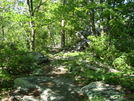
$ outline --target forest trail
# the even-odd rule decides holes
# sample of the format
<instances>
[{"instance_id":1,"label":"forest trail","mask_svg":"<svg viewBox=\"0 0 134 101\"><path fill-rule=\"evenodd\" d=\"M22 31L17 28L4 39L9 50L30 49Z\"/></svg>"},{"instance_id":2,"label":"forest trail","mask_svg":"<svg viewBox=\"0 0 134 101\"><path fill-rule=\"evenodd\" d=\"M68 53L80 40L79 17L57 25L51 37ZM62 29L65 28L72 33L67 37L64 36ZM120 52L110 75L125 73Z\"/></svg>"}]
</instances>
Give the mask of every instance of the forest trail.
<instances>
[{"instance_id":1,"label":"forest trail","mask_svg":"<svg viewBox=\"0 0 134 101\"><path fill-rule=\"evenodd\" d=\"M11 95L8 96L2 99L2 101L19 101L18 99L32 99L29 101L63 101L61 100L68 101L68 100L70 101L71 99L76 101L80 101L85 98L84 96L78 93L82 85L80 85L70 76L69 71L67 68L64 67L68 66L69 61L71 61L76 58L73 56L71 57L59 56L60 53L56 54L54 52L51 54L49 54L51 61L51 62L45 65L46 68L50 68L48 69L52 70L45 75L43 76L30 76L22 78L16 78L18 79L13 82L21 82L17 85L18 84L14 84L22 88L24 87L26 89L29 84L31 85L40 87L41 91L40 90L35 88L28 90L28 92L22 91L17 91L16 89L12 91ZM57 97L55 98L57 99L53 100L48 99L53 97L53 98ZM25 82L28 83L25 87ZM20 93L22 95L20 96L18 96ZM44 85L45 85L45 87L41 86ZM50 69L51 67L53 69ZM17 100L16 97L17 97L18 97ZM42 99L44 100L39 100ZM23 97L21 96L23 95ZM66 55L66 52L65 53ZM48 93L45 93L46 92ZM16 95L17 93L17 96ZM44 94L46 95L43 95Z\"/></svg>"},{"instance_id":2,"label":"forest trail","mask_svg":"<svg viewBox=\"0 0 134 101\"><path fill-rule=\"evenodd\" d=\"M47 65L45 66L48 66L48 69L49 67L53 69L49 69L52 70L47 74L47 76L52 77L66 77L74 80L75 85L79 86L83 86L83 84L79 82L78 83L75 79L75 77L73 77L73 74L72 76L70 71L72 64L73 66L73 60L74 62L76 61L78 56L77 56L78 54L71 56L66 56L71 53L72 54L75 52L67 51L58 51L58 49L54 49L54 51L52 51L49 55L51 62Z\"/></svg>"},{"instance_id":3,"label":"forest trail","mask_svg":"<svg viewBox=\"0 0 134 101\"><path fill-rule=\"evenodd\" d=\"M83 55L80 54L83 52L77 52L65 51L61 51L55 50L57 51L53 51L48 55L50 60L52 60L49 63L40 65L40 67L42 67L46 68L47 73L48 74L39 76L31 77L29 76L24 79L22 79L22 81L28 80L32 78L33 79L32 81L34 85L34 79L36 81L35 84L35 85L39 86L41 86L37 84L39 78L41 78L39 82L42 86L42 84L46 86L46 88L41 88L44 90L52 87L52 92L54 87L55 90L56 89L57 89L57 84L55 82L57 80L63 83L65 83L66 87L69 87L68 84L70 81L71 79L71 85L74 85L73 90L77 89L78 88L76 87L81 88L85 86L84 82L85 84L86 79L82 78L78 75L82 75L80 74L75 74L79 69L83 68L86 63L90 61L87 61L84 55L84 58L82 57ZM9 95L2 99L2 101L19 101L17 100L10 100L8 99L12 99L14 95L14 90L10 91L8 91L4 92ZM61 95L66 96L63 93L67 92L68 91L63 91L64 87L60 85L59 84L60 88L58 88L58 91L64 92L62 93L60 93L59 96L60 97ZM82 94L76 96L86 100L83 101L88 101L85 99L87 99L83 94L81 95ZM48 81L46 80L45 82L41 80L44 79L49 79ZM88 85L89 84L95 81L88 81ZM32 94L30 89L29 93L27 93L27 95ZM40 92L38 92L38 98L40 98ZM48 95L44 98L48 98L50 96ZM116 88L116 85L114 85L113 88ZM129 91L127 95L130 95ZM126 91L125 88L122 90ZM70 79L69 81L68 83L68 79ZM119 87L121 88L120 84ZM19 80L20 82L21 80L21 79ZM70 93L67 94L70 95ZM66 84L67 82L67 86ZM33 93L34 95L34 92ZM51 96L51 93L50 94Z\"/></svg>"}]
</instances>

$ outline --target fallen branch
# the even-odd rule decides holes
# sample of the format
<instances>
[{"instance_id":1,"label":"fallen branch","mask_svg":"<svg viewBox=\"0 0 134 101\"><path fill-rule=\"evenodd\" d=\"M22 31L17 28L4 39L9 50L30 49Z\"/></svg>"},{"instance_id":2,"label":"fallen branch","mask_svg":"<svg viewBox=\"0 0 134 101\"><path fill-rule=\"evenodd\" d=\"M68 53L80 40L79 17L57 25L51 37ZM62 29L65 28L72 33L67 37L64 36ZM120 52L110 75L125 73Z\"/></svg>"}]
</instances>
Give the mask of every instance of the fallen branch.
<instances>
[{"instance_id":1,"label":"fallen branch","mask_svg":"<svg viewBox=\"0 0 134 101\"><path fill-rule=\"evenodd\" d=\"M88 64L86 64L86 68L87 67L93 70L97 71L101 71L101 69L91 66Z\"/></svg>"},{"instance_id":2,"label":"fallen branch","mask_svg":"<svg viewBox=\"0 0 134 101\"><path fill-rule=\"evenodd\" d=\"M95 61L94 63L101 67L105 68L106 70L107 68L109 73L112 72L114 73L121 72L117 70L103 64ZM97 71L101 71L101 69L99 68L94 67L89 64L86 64L85 66L93 70ZM125 77L134 77L134 74L129 75L125 74L122 75Z\"/></svg>"},{"instance_id":3,"label":"fallen branch","mask_svg":"<svg viewBox=\"0 0 134 101\"><path fill-rule=\"evenodd\" d=\"M94 61L94 63L101 67L106 68L104 69L108 69L108 72L121 72L117 70L105 65L99 62Z\"/></svg>"}]
</instances>

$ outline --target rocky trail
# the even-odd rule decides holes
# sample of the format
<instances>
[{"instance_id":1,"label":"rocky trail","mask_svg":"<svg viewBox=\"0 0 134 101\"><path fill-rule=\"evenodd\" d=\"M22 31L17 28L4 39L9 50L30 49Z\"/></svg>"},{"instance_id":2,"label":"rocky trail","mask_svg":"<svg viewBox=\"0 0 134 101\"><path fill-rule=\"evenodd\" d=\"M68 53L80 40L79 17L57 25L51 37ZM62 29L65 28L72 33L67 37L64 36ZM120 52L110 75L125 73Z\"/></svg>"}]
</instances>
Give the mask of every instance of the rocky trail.
<instances>
[{"instance_id":1,"label":"rocky trail","mask_svg":"<svg viewBox=\"0 0 134 101\"><path fill-rule=\"evenodd\" d=\"M92 82L91 83L87 85L83 85L83 83L77 82L75 78L75 77L72 76L71 77L69 68L65 68L71 65L69 64L71 63L78 58L76 54L76 56L72 56L60 55L60 53L56 54L54 53L49 55L51 62L47 64L43 65L45 64L40 65L40 68L34 71L33 72L30 76L17 78L14 81L14 88L12 91L11 95L8 96L2 99L2 101L94 101L93 98L102 99L104 100L95 100L98 101L121 101L121 99L123 99L121 91L122 87L118 85L119 86L114 86L106 83L102 81ZM68 53L67 52L63 53L68 55Z\"/></svg>"},{"instance_id":2,"label":"rocky trail","mask_svg":"<svg viewBox=\"0 0 134 101\"><path fill-rule=\"evenodd\" d=\"M2 101L83 101L81 100L85 98L84 97L83 95L80 91L80 87L81 88L78 83L76 83L73 79L66 77L65 77L68 72L68 69L66 69L64 63L63 65L60 61L65 57L54 56L53 54L50 54L50 57L51 61L49 64L45 65L41 65L41 69L44 71L40 71L40 68L31 74L31 76L27 77L17 78L14 82L14 87L15 89L13 90L11 95L2 99ZM60 65L59 63L60 62ZM42 69L43 68L45 69Z\"/></svg>"}]
</instances>

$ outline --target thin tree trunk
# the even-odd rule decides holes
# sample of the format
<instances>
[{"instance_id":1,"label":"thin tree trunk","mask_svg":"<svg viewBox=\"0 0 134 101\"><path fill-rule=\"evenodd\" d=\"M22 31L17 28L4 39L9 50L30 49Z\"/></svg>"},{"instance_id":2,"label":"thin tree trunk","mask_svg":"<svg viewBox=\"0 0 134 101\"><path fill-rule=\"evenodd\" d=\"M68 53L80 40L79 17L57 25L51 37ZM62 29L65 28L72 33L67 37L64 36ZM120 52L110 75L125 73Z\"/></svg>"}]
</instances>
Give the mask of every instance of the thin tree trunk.
<instances>
[{"instance_id":1,"label":"thin tree trunk","mask_svg":"<svg viewBox=\"0 0 134 101\"><path fill-rule=\"evenodd\" d=\"M3 42L5 38L4 37L5 33L4 30L4 26L1 26L2 30L1 31L3 38Z\"/></svg>"},{"instance_id":2,"label":"thin tree trunk","mask_svg":"<svg viewBox=\"0 0 134 101\"><path fill-rule=\"evenodd\" d=\"M92 8L90 8L90 21L91 33L92 35L96 35L95 25L94 20L94 9ZM95 1L93 0L89 0L89 3L93 3Z\"/></svg>"},{"instance_id":3,"label":"thin tree trunk","mask_svg":"<svg viewBox=\"0 0 134 101\"><path fill-rule=\"evenodd\" d=\"M110 33L111 29L109 22L111 18L111 15L108 15L107 20L107 26L108 34L111 35ZM108 5L111 5L111 3L112 2L108 1Z\"/></svg>"},{"instance_id":4,"label":"thin tree trunk","mask_svg":"<svg viewBox=\"0 0 134 101\"><path fill-rule=\"evenodd\" d=\"M54 46L55 46L55 44L54 33L50 33L51 41L51 45Z\"/></svg>"},{"instance_id":5,"label":"thin tree trunk","mask_svg":"<svg viewBox=\"0 0 134 101\"><path fill-rule=\"evenodd\" d=\"M31 32L30 36L31 34L31 39L29 43L30 43L30 50L33 51L35 50L35 34L34 23L33 19L34 15L33 4L33 0L27 0L28 8L29 8L30 20L31 20L30 23Z\"/></svg>"},{"instance_id":6,"label":"thin tree trunk","mask_svg":"<svg viewBox=\"0 0 134 101\"><path fill-rule=\"evenodd\" d=\"M61 24L62 28L61 33L61 48L65 47L65 20L62 20ZM69 1L67 0L63 0L63 7L66 3L67 2Z\"/></svg>"},{"instance_id":7,"label":"thin tree trunk","mask_svg":"<svg viewBox=\"0 0 134 101\"><path fill-rule=\"evenodd\" d=\"M33 51L35 50L35 35L34 22L31 21L30 23L31 31L31 35L30 46L30 50Z\"/></svg>"},{"instance_id":8,"label":"thin tree trunk","mask_svg":"<svg viewBox=\"0 0 134 101\"><path fill-rule=\"evenodd\" d=\"M101 36L105 35L104 34L104 26L102 25L103 19L103 17L101 13L100 16L100 20L101 26L100 24L101 32ZM100 8L100 12L103 12L103 8ZM100 4L104 3L103 2L103 0L100 0Z\"/></svg>"},{"instance_id":9,"label":"thin tree trunk","mask_svg":"<svg viewBox=\"0 0 134 101\"><path fill-rule=\"evenodd\" d=\"M4 37L5 33L4 28L5 26L1 24L1 31L3 38L2 40L4 41L6 39ZM0 19L2 23L3 21L4 23L3 18L3 17L2 15Z\"/></svg>"},{"instance_id":10,"label":"thin tree trunk","mask_svg":"<svg viewBox=\"0 0 134 101\"><path fill-rule=\"evenodd\" d=\"M65 31L66 30L62 29L61 34L61 48L64 48L65 46Z\"/></svg>"},{"instance_id":11,"label":"thin tree trunk","mask_svg":"<svg viewBox=\"0 0 134 101\"><path fill-rule=\"evenodd\" d=\"M61 27L62 25L61 36L61 47L62 49L65 45L65 27L64 29L65 25L65 20L62 20Z\"/></svg>"}]
</instances>

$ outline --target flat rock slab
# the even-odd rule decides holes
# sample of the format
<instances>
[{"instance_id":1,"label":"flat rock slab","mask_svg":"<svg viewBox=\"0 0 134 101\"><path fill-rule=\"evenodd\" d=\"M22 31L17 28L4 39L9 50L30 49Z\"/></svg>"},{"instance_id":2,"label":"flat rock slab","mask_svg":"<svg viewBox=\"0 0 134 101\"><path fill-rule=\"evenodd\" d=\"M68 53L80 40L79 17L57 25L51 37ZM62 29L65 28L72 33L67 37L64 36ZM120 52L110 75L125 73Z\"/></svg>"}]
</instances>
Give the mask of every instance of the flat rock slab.
<instances>
[{"instance_id":1,"label":"flat rock slab","mask_svg":"<svg viewBox=\"0 0 134 101\"><path fill-rule=\"evenodd\" d=\"M86 86L85 86L81 89L84 95L85 93L86 97L87 95L90 101L123 101L121 100L126 101L124 100L123 99L123 93L121 91L122 87L121 89L121 86L116 86L116 87L112 85L108 84L107 84L103 81L95 81L97 82L93 82L89 84Z\"/></svg>"},{"instance_id":2,"label":"flat rock slab","mask_svg":"<svg viewBox=\"0 0 134 101\"><path fill-rule=\"evenodd\" d=\"M81 101L80 91L80 87L77 86L73 84L73 81L67 78L63 77L47 77L39 76L41 77L36 76L33 76L29 77L18 78L14 81L15 85L14 86L16 90L15 89L14 96L14 100L25 101Z\"/></svg>"},{"instance_id":3,"label":"flat rock slab","mask_svg":"<svg viewBox=\"0 0 134 101\"><path fill-rule=\"evenodd\" d=\"M39 64L37 65L44 63L48 63L50 61L48 57L47 56L43 56L45 55L39 52L28 52L30 53L26 54L26 57L32 57L32 58L36 64Z\"/></svg>"}]
</instances>

